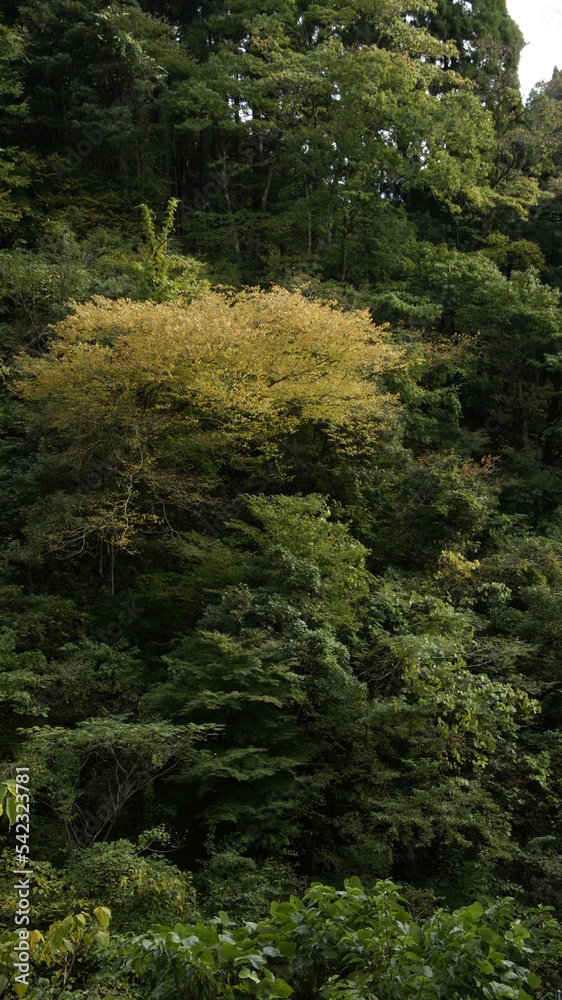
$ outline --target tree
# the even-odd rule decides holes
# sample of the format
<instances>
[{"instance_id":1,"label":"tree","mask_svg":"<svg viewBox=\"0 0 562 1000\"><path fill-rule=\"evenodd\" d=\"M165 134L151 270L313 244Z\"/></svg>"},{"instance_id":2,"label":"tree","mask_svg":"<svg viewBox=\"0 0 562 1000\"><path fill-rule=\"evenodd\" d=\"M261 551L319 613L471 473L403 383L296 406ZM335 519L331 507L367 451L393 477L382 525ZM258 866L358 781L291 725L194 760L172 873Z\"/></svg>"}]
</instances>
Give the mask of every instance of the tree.
<instances>
[{"instance_id":1,"label":"tree","mask_svg":"<svg viewBox=\"0 0 562 1000\"><path fill-rule=\"evenodd\" d=\"M141 205L144 235L147 244L143 260L138 262L139 278L138 298L161 302L172 302L178 300L183 304L187 304L194 298L210 292L210 284L199 276L203 266L193 259L171 252L170 245L174 230L174 216L179 203L177 199L171 199L168 204L165 218L160 233L156 231L153 215L146 204Z\"/></svg>"},{"instance_id":2,"label":"tree","mask_svg":"<svg viewBox=\"0 0 562 1000\"><path fill-rule=\"evenodd\" d=\"M4 320L0 327L5 355L10 357L24 349L39 351L49 338L51 327L70 312L70 302L84 301L101 294L112 299L129 298L142 301L151 297L156 301L179 301L184 304L211 290L201 263L174 251L172 240L174 215L177 203L173 198L169 203L161 232L157 231L153 215L146 205L141 205L143 240L103 227L96 227L80 238L65 217L47 221L38 235L35 247L18 246L0 252L1 314Z\"/></svg>"},{"instance_id":3,"label":"tree","mask_svg":"<svg viewBox=\"0 0 562 1000\"><path fill-rule=\"evenodd\" d=\"M416 309L427 311L421 323L439 333L444 341L464 335L471 338L471 347L461 353L467 364L458 397L469 426L487 438L474 449L482 455L490 444L498 451L501 445L526 450L536 448L545 466L558 462L559 359L559 291L540 279L536 264L541 262L536 245L530 242L505 239L499 234L490 238L480 250L469 253L427 243L418 245L417 279L397 281L386 287L386 308L392 308L396 319ZM437 308L432 316L428 309L429 302Z\"/></svg>"},{"instance_id":4,"label":"tree","mask_svg":"<svg viewBox=\"0 0 562 1000\"><path fill-rule=\"evenodd\" d=\"M225 467L243 472L279 453L282 443L301 431L323 447L370 453L376 441L396 432L394 401L380 386L380 374L399 357L381 330L373 326L365 313L343 313L281 290L269 295L252 290L233 299L224 294L212 295L187 307L98 300L82 306L60 326L48 354L42 358L21 357L16 391L25 401L30 421L50 435L52 453L67 487L52 497L50 514L37 507L37 524L29 523L30 539L45 551L71 556L90 551L107 554L112 588L116 551L134 552L139 531L182 524L182 518L206 507ZM102 491L73 496L73 483L97 464L106 469ZM89 419L94 405L97 421Z\"/></svg>"},{"instance_id":5,"label":"tree","mask_svg":"<svg viewBox=\"0 0 562 1000\"><path fill-rule=\"evenodd\" d=\"M453 41L457 51L449 65L476 84L482 97L494 107L500 92L507 86L512 89L518 89L517 73L520 53L524 45L524 39L520 29L508 12L505 0L471 0L463 5L452 0L438 0L434 7L424 19L430 31L439 38Z\"/></svg>"},{"instance_id":6,"label":"tree","mask_svg":"<svg viewBox=\"0 0 562 1000\"><path fill-rule=\"evenodd\" d=\"M205 824L237 835L241 847L287 846L295 835L296 806L303 793L297 782L306 765L322 771L324 761L352 742L354 726L365 709L365 689L351 673L348 650L339 639L354 631L368 587L364 547L354 540L344 526L329 520L329 509L320 497L280 497L268 499L247 498L246 518L233 523L225 540L210 542L198 536L178 545L187 574L210 596L223 589L221 601L208 603L197 632L175 641L171 655L165 657L167 677L149 691L143 703L151 711L180 722L216 721L223 732L188 777L187 797L202 800ZM249 823L254 829L253 837L244 835Z\"/></svg>"},{"instance_id":7,"label":"tree","mask_svg":"<svg viewBox=\"0 0 562 1000\"><path fill-rule=\"evenodd\" d=\"M65 837L67 849L71 852L79 847L90 846L97 840L107 838L127 803L153 779L190 762L193 758L195 742L209 732L209 727L186 726L178 727L164 724L127 723L115 718L91 718L73 729L45 726L32 728L23 751L26 761L34 768L35 778L34 793L53 813Z\"/></svg>"},{"instance_id":8,"label":"tree","mask_svg":"<svg viewBox=\"0 0 562 1000\"><path fill-rule=\"evenodd\" d=\"M135 2L112 3L99 0L94 4L56 0L55 4L32 0L20 6L19 16L25 26L25 43L28 65L25 84L29 102L27 137L43 161L43 198L58 201L56 187L61 188L67 200L71 192L75 196L85 176L93 189L102 181L99 196L103 200L103 184L122 185L121 201L131 209L140 195L146 199L162 201L165 196L158 176L162 153L168 142L158 124L162 109L160 100L165 90L166 72L152 53L153 44L160 52L167 47L171 35L162 24L142 13Z\"/></svg>"},{"instance_id":9,"label":"tree","mask_svg":"<svg viewBox=\"0 0 562 1000\"><path fill-rule=\"evenodd\" d=\"M16 222L22 217L22 207L17 196L17 190L27 187L30 162L15 143L17 127L26 117L26 102L22 99L23 51L20 38L3 23L0 23L0 215L0 240L4 242L6 233L13 229Z\"/></svg>"}]
</instances>

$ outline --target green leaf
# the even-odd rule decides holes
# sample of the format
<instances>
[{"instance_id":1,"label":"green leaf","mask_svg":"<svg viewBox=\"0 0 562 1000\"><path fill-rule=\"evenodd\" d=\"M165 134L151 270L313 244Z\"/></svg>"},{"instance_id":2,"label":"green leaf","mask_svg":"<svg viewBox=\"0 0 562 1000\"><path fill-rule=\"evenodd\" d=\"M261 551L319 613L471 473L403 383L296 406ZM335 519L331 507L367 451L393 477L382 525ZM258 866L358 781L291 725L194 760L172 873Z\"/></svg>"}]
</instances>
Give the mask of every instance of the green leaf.
<instances>
[{"instance_id":1,"label":"green leaf","mask_svg":"<svg viewBox=\"0 0 562 1000\"><path fill-rule=\"evenodd\" d=\"M229 961L238 959L238 961L243 960L240 956L240 949L234 944L230 942L221 942L219 953L224 960Z\"/></svg>"},{"instance_id":2,"label":"green leaf","mask_svg":"<svg viewBox=\"0 0 562 1000\"><path fill-rule=\"evenodd\" d=\"M285 957L290 958L294 957L296 950L296 943L287 941L280 941L278 945L279 950L282 956Z\"/></svg>"},{"instance_id":3,"label":"green leaf","mask_svg":"<svg viewBox=\"0 0 562 1000\"><path fill-rule=\"evenodd\" d=\"M6 814L8 818L10 828L16 823L16 819L17 815L16 810L16 800L12 795L8 795L5 802L5 808Z\"/></svg>"},{"instance_id":4,"label":"green leaf","mask_svg":"<svg viewBox=\"0 0 562 1000\"><path fill-rule=\"evenodd\" d=\"M239 971L238 975L241 980L249 979L258 984L260 981L259 975L254 971L250 969L246 967Z\"/></svg>"},{"instance_id":5,"label":"green leaf","mask_svg":"<svg viewBox=\"0 0 562 1000\"><path fill-rule=\"evenodd\" d=\"M269 984L269 990L272 995L284 997L289 997L293 992L292 987L282 979L276 979L273 983Z\"/></svg>"},{"instance_id":6,"label":"green leaf","mask_svg":"<svg viewBox=\"0 0 562 1000\"><path fill-rule=\"evenodd\" d=\"M498 936L492 929L487 926L482 926L479 930L479 934L481 939L486 943L491 944L497 940Z\"/></svg>"},{"instance_id":7,"label":"green leaf","mask_svg":"<svg viewBox=\"0 0 562 1000\"><path fill-rule=\"evenodd\" d=\"M418 924L413 921L409 921L408 926L408 933L410 937L414 940L416 944L421 944L423 940L423 933L421 929Z\"/></svg>"},{"instance_id":8,"label":"green leaf","mask_svg":"<svg viewBox=\"0 0 562 1000\"><path fill-rule=\"evenodd\" d=\"M111 917L111 910L108 908L103 906L99 906L93 909L94 914L105 932L109 925Z\"/></svg>"},{"instance_id":9,"label":"green leaf","mask_svg":"<svg viewBox=\"0 0 562 1000\"><path fill-rule=\"evenodd\" d=\"M477 920L484 915L484 908L480 902L477 901L467 908L468 912L473 920Z\"/></svg>"}]
</instances>

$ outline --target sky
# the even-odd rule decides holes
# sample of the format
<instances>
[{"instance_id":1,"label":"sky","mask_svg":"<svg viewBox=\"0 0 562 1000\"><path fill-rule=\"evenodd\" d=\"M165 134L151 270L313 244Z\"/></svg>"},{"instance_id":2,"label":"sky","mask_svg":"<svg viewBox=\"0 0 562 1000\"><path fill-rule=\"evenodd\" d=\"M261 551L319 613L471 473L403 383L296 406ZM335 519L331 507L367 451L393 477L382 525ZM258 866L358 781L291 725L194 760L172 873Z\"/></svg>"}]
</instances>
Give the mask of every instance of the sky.
<instances>
[{"instance_id":1,"label":"sky","mask_svg":"<svg viewBox=\"0 0 562 1000\"><path fill-rule=\"evenodd\" d=\"M510 14L519 25L528 44L521 54L519 73L522 93L525 98L534 85L541 80L550 80L555 65L562 70L562 0L507 0L507 7Z\"/></svg>"}]
</instances>

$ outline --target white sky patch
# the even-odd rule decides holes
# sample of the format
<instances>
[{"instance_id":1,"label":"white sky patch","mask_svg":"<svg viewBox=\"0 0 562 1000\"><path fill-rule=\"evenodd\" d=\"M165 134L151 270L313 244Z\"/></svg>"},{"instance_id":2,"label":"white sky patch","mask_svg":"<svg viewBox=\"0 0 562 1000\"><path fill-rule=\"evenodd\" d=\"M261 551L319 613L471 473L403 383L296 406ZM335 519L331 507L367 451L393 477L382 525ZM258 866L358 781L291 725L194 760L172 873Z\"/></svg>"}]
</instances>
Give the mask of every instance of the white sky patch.
<instances>
[{"instance_id":1,"label":"white sky patch","mask_svg":"<svg viewBox=\"0 0 562 1000\"><path fill-rule=\"evenodd\" d=\"M562 0L507 0L507 7L510 15L519 25L528 44L522 51L519 72L522 93L525 98L537 82L550 80L555 66L562 70Z\"/></svg>"}]
</instances>

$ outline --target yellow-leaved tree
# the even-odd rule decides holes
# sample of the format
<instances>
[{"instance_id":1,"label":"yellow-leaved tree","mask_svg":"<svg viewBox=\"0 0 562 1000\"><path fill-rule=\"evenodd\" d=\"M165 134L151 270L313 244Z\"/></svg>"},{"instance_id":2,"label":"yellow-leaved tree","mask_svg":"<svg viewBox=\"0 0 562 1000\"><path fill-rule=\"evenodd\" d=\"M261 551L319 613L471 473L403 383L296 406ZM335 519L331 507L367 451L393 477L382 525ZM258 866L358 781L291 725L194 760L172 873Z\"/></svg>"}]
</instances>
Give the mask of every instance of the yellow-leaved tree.
<instances>
[{"instance_id":1,"label":"yellow-leaved tree","mask_svg":"<svg viewBox=\"0 0 562 1000\"><path fill-rule=\"evenodd\" d=\"M27 419L38 426L46 443L50 468L57 468L63 490L51 496L50 515L41 514L41 544L45 550L69 556L104 545L113 560L116 550L134 551L136 532L156 524L177 525L178 511L198 512L208 501L225 467L247 470L275 456L292 435L320 435L339 451L368 452L396 426L397 403L381 386L381 374L403 363L399 349L390 344L387 331L373 325L367 312L344 312L280 288L268 293L252 290L235 295L216 292L187 306L98 299L80 306L58 326L48 353L42 357L21 356L14 390L25 404Z\"/></svg>"}]
</instances>

